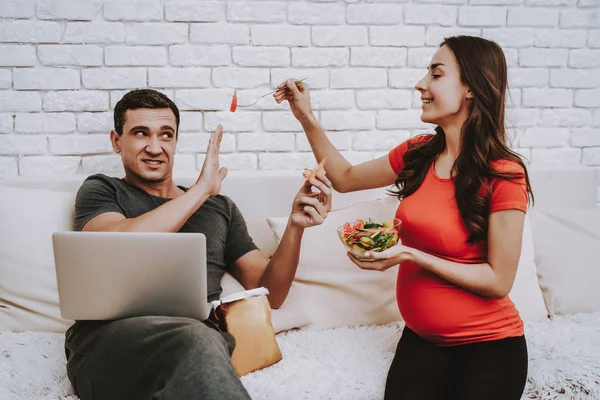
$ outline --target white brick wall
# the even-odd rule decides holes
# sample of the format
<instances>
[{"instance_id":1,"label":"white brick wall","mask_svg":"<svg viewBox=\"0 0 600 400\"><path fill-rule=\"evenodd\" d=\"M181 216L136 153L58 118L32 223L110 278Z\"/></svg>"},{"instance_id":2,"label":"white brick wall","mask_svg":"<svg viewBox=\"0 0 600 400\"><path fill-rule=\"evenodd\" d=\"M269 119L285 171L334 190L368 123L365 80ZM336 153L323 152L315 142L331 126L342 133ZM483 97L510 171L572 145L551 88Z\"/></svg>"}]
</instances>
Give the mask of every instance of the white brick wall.
<instances>
[{"instance_id":1,"label":"white brick wall","mask_svg":"<svg viewBox=\"0 0 600 400\"><path fill-rule=\"evenodd\" d=\"M152 46L109 46L104 49L105 53L105 64L108 66L164 66L167 62L167 49L162 47Z\"/></svg>"},{"instance_id":2,"label":"white brick wall","mask_svg":"<svg viewBox=\"0 0 600 400\"><path fill-rule=\"evenodd\" d=\"M254 25L251 30L252 43L257 46L272 46L276 45L285 46L309 46L311 41L310 27L300 26L272 25Z\"/></svg>"},{"instance_id":3,"label":"white brick wall","mask_svg":"<svg viewBox=\"0 0 600 400\"><path fill-rule=\"evenodd\" d=\"M2 14L4 18L29 18L33 17L35 13L34 8L34 0L0 0L0 7L3 11L2 10Z\"/></svg>"},{"instance_id":4,"label":"white brick wall","mask_svg":"<svg viewBox=\"0 0 600 400\"><path fill-rule=\"evenodd\" d=\"M160 1L122 1L106 1L104 4L104 16L106 20L115 21L160 21L163 16L163 9Z\"/></svg>"},{"instance_id":5,"label":"white brick wall","mask_svg":"<svg viewBox=\"0 0 600 400\"><path fill-rule=\"evenodd\" d=\"M67 24L62 43L97 43L101 44L114 43L122 43L125 38L125 26L123 23L115 22L71 22ZM60 41L51 41L56 42L60 43Z\"/></svg>"},{"instance_id":6,"label":"white brick wall","mask_svg":"<svg viewBox=\"0 0 600 400\"><path fill-rule=\"evenodd\" d=\"M513 144L532 164L579 164L600 167L600 13L597 0L326 0L221 0L0 0L0 177L21 174L122 173L118 157L112 154L108 134L113 125L112 110L122 95L132 88L151 87L169 95L182 109L181 135L176 170L189 172L201 168L209 134L220 122L226 130L221 159L229 169L299 169L314 164L308 143L286 104L278 105L268 96L249 109L240 108L234 115L228 112L232 91L237 89L240 104L249 104L289 77L308 78L316 113L334 144L354 163L380 156L404 139L433 129L420 121L420 101L413 85L424 76L429 59L445 36L460 34L481 36L498 41L503 47L508 61L511 95L506 123L517 136Z\"/></svg>"},{"instance_id":7,"label":"white brick wall","mask_svg":"<svg viewBox=\"0 0 600 400\"><path fill-rule=\"evenodd\" d=\"M70 20L92 20L101 7L103 1L99 0L75 1L77 0L38 0L37 9L37 15L38 19L49 20L55 20L59 19Z\"/></svg>"},{"instance_id":8,"label":"white brick wall","mask_svg":"<svg viewBox=\"0 0 600 400\"><path fill-rule=\"evenodd\" d=\"M518 57L519 59L519 66L524 67L566 67L569 54L568 49L551 49L529 48L524 49L519 49Z\"/></svg>"},{"instance_id":9,"label":"white brick wall","mask_svg":"<svg viewBox=\"0 0 600 400\"><path fill-rule=\"evenodd\" d=\"M48 112L67 111L107 111L109 104L109 95L107 92L99 91L52 91L45 94L43 98L43 109Z\"/></svg>"},{"instance_id":10,"label":"white brick wall","mask_svg":"<svg viewBox=\"0 0 600 400\"><path fill-rule=\"evenodd\" d=\"M39 134L52 133L62 133L75 131L76 125L75 115L71 113L18 113L15 116L15 131L21 133L35 133Z\"/></svg>"},{"instance_id":11,"label":"white brick wall","mask_svg":"<svg viewBox=\"0 0 600 400\"><path fill-rule=\"evenodd\" d=\"M13 87L17 90L49 90L72 89L79 89L80 85L80 75L78 70L72 69L40 68L20 68L14 70L13 79Z\"/></svg>"},{"instance_id":12,"label":"white brick wall","mask_svg":"<svg viewBox=\"0 0 600 400\"><path fill-rule=\"evenodd\" d=\"M0 88L4 89L5 88L10 88L12 85L12 71L5 69L0 69Z\"/></svg>"},{"instance_id":13,"label":"white brick wall","mask_svg":"<svg viewBox=\"0 0 600 400\"><path fill-rule=\"evenodd\" d=\"M19 45L10 44L6 45L0 45L0 66L27 67L36 65L35 47L31 45Z\"/></svg>"},{"instance_id":14,"label":"white brick wall","mask_svg":"<svg viewBox=\"0 0 600 400\"><path fill-rule=\"evenodd\" d=\"M103 62L103 51L102 47L94 45L37 45L37 53L39 61L42 65L59 66L101 66Z\"/></svg>"},{"instance_id":15,"label":"white brick wall","mask_svg":"<svg viewBox=\"0 0 600 400\"><path fill-rule=\"evenodd\" d=\"M430 5L410 4L405 7L405 16L404 23L411 25L431 25L452 26L457 23L458 8L454 6L442 5Z\"/></svg>"}]
</instances>

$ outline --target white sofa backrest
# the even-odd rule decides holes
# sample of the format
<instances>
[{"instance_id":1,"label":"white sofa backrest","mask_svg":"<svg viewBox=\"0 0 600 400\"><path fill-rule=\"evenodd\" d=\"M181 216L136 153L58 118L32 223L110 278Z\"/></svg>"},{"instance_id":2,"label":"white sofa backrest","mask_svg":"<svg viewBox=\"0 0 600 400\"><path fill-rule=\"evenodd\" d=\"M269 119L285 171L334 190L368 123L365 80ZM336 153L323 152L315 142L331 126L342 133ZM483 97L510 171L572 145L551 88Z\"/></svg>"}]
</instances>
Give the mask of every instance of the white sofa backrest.
<instances>
[{"instance_id":1,"label":"white sofa backrest","mask_svg":"<svg viewBox=\"0 0 600 400\"><path fill-rule=\"evenodd\" d=\"M232 171L225 180L221 193L232 198L244 215L251 235L259 247L267 254L271 255L276 246L275 238L266 221L267 217L289 215L292 200L304 181L299 171ZM545 207L586 208L595 208L597 200L598 178L596 169L581 167L563 168L533 167L528 168L535 197L535 205ZM0 180L1 185L77 192L86 175L71 175L58 178L33 177L17 177ZM385 197L386 189L377 189L344 194L334 193L333 208L338 209L355 203ZM175 179L178 185L189 186L196 181L197 176L182 176Z\"/></svg>"},{"instance_id":2,"label":"white sofa backrest","mask_svg":"<svg viewBox=\"0 0 600 400\"><path fill-rule=\"evenodd\" d=\"M271 256L276 247L276 243L274 235L266 222L267 217L288 215L291 209L292 201L304 181L300 171L253 171L249 172L231 171L223 183L221 194L232 198L241 211L247 223L250 234L259 248ZM70 175L58 178L52 177L47 178L17 177L0 180L0 185L28 188L45 189L57 191L76 192L88 175ZM336 193L333 198L333 208L340 208L363 201L380 198L386 195L384 189L342 194ZM188 187L196 182L198 176L179 176L174 179L178 185Z\"/></svg>"},{"instance_id":3,"label":"white sofa backrest","mask_svg":"<svg viewBox=\"0 0 600 400\"><path fill-rule=\"evenodd\" d=\"M267 217L288 215L291 208L291 201L304 181L299 171L254 171L233 173L225 179L222 193L232 198L241 210L248 224L250 233L259 247L269 254L274 251L276 244L273 234L265 221ZM595 208L597 199L598 177L595 169L581 167L568 169L546 168L530 168L530 177L535 197L535 205L545 207L557 206L568 208ZM376 189L350 193L335 193L333 199L333 209L339 209L356 203L386 197L387 189ZM195 183L195 178L186 181L184 185Z\"/></svg>"},{"instance_id":4,"label":"white sofa backrest","mask_svg":"<svg viewBox=\"0 0 600 400\"><path fill-rule=\"evenodd\" d=\"M598 199L597 195L600 176L595 168L578 166L568 167L552 167L530 166L528 169L535 198L535 206L578 209L592 209L597 207Z\"/></svg>"},{"instance_id":5,"label":"white sofa backrest","mask_svg":"<svg viewBox=\"0 0 600 400\"><path fill-rule=\"evenodd\" d=\"M304 182L300 171L231 171L224 182L221 193L232 198L241 210L248 225L249 230L257 245L267 254L272 254L276 245L274 236L266 222L266 217L281 216L289 214L293 197ZM562 168L539 167L531 166L529 170L535 198L535 205L545 207L596 208L598 184L598 175L595 169L582 167ZM0 184L14 186L77 192L86 175L71 175L58 178L30 177L19 177L0 180ZM355 203L385 197L386 189L377 189L343 194L335 193L333 200L333 209L341 208ZM189 186L196 182L197 176L182 176L175 179L178 185Z\"/></svg>"}]
</instances>

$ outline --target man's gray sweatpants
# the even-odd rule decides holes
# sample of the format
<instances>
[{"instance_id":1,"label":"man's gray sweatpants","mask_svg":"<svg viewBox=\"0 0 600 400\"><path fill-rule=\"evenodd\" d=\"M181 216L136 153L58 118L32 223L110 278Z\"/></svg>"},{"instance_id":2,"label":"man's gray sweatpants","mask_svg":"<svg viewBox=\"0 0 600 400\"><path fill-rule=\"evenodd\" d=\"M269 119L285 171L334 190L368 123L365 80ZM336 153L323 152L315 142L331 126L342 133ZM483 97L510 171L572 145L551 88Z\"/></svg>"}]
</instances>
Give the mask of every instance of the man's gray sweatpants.
<instances>
[{"instance_id":1,"label":"man's gray sweatpants","mask_svg":"<svg viewBox=\"0 0 600 400\"><path fill-rule=\"evenodd\" d=\"M174 317L135 317L111 321L78 321L67 331L65 344L68 376L77 394L82 400L157 399L174 399L178 400L193 399L250 399L231 364L230 355L235 345L231 335L219 331L215 324L210 321L201 322L195 319Z\"/></svg>"}]
</instances>

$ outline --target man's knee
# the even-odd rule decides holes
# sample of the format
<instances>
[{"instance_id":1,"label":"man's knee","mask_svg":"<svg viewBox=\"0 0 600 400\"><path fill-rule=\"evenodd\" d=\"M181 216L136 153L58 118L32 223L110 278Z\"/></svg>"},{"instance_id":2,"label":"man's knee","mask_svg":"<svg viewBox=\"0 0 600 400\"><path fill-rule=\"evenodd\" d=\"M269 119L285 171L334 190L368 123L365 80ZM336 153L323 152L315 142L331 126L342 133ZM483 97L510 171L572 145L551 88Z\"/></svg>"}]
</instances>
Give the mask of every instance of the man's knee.
<instances>
[{"instance_id":1,"label":"man's knee","mask_svg":"<svg viewBox=\"0 0 600 400\"><path fill-rule=\"evenodd\" d=\"M170 364L174 367L183 363L188 359L200 364L214 360L218 364L225 362L230 362L230 343L225 339L223 334L215 329L208 326L203 322L194 319L175 317L139 317L123 321L123 325L119 327L120 334L117 336L125 336L125 343L135 341L142 350L154 359L160 359L162 363Z\"/></svg>"},{"instance_id":2,"label":"man's knee","mask_svg":"<svg viewBox=\"0 0 600 400\"><path fill-rule=\"evenodd\" d=\"M230 355L228 345L223 336L223 334L201 322L193 322L191 323L183 323L172 332L171 339L174 345L178 347L178 353L192 357L199 361L206 361L220 359L229 361Z\"/></svg>"}]
</instances>

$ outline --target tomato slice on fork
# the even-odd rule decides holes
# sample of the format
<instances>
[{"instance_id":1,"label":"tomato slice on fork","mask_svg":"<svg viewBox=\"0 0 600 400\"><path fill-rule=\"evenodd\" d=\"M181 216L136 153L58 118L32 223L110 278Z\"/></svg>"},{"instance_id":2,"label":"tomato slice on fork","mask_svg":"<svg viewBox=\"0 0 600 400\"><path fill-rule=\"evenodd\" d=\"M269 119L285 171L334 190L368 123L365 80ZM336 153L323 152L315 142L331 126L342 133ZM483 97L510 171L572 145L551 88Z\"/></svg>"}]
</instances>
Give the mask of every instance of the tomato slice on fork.
<instances>
[{"instance_id":1,"label":"tomato slice on fork","mask_svg":"<svg viewBox=\"0 0 600 400\"><path fill-rule=\"evenodd\" d=\"M235 112L237 107L237 94L235 90L234 91L234 92L232 100L230 107L230 112Z\"/></svg>"}]
</instances>

